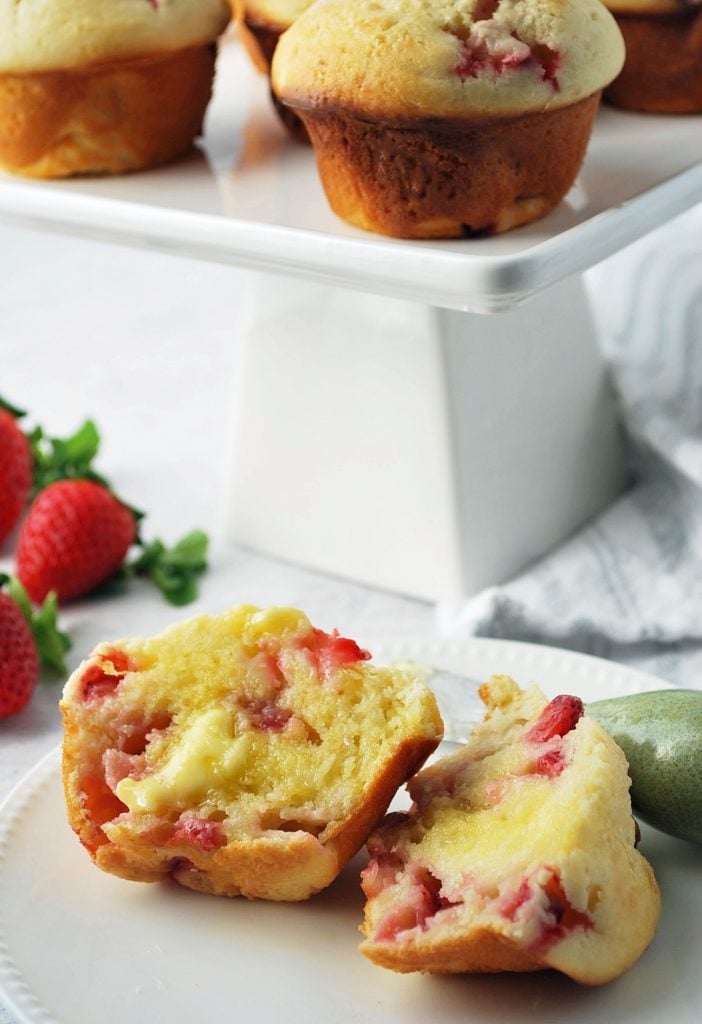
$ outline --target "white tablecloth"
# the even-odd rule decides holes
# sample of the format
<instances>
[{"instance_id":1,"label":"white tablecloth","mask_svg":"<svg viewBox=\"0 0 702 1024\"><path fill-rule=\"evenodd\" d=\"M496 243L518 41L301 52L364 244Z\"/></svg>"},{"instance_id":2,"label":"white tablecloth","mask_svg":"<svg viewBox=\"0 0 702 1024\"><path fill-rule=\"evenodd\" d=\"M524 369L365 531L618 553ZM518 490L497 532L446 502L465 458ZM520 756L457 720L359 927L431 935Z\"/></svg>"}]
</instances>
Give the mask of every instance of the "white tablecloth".
<instances>
[{"instance_id":1,"label":"white tablecloth","mask_svg":"<svg viewBox=\"0 0 702 1024\"><path fill-rule=\"evenodd\" d=\"M699 686L702 679L702 207L697 207L590 271L586 277L603 347L609 358L631 444L632 487L602 515L545 558L504 586L489 589L471 600L440 609L443 629L559 645L630 664L683 686Z\"/></svg>"}]
</instances>

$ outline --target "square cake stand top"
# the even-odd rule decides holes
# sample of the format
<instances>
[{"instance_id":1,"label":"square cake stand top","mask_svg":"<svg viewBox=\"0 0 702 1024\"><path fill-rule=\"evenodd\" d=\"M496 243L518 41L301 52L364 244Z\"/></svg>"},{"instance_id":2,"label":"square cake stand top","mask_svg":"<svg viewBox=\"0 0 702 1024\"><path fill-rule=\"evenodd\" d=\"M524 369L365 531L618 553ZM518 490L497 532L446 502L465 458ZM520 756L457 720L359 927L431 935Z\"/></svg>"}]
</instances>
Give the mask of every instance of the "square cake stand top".
<instances>
[{"instance_id":1,"label":"square cake stand top","mask_svg":"<svg viewBox=\"0 0 702 1024\"><path fill-rule=\"evenodd\" d=\"M239 44L229 40L221 49L215 90L200 150L187 159L159 169L121 177L80 179L45 183L0 175L0 217L10 222L228 264L286 274L389 296L403 297L436 306L487 314L511 308L568 276L589 268L702 199L702 118L634 114L601 107L582 171L565 200L550 215L535 223L493 238L416 242L389 239L355 229L337 218L328 208L309 147L289 141L270 105L267 80L254 70Z\"/></svg>"}]
</instances>

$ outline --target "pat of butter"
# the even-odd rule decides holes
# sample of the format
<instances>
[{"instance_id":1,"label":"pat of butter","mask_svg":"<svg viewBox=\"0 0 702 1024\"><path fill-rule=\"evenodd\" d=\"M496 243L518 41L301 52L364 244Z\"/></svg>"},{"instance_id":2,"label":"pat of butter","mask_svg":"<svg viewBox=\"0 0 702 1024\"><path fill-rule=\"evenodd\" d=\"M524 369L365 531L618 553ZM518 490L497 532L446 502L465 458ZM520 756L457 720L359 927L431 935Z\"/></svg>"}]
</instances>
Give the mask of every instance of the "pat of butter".
<instances>
[{"instance_id":1,"label":"pat of butter","mask_svg":"<svg viewBox=\"0 0 702 1024\"><path fill-rule=\"evenodd\" d=\"M115 790L118 797L131 811L157 813L163 808L184 807L205 799L212 793L230 786L241 772L247 761L252 737L249 733L233 738L231 713L222 708L212 708L197 717L187 729L180 733L167 758L157 769L139 779L125 778L118 783Z\"/></svg>"}]
</instances>

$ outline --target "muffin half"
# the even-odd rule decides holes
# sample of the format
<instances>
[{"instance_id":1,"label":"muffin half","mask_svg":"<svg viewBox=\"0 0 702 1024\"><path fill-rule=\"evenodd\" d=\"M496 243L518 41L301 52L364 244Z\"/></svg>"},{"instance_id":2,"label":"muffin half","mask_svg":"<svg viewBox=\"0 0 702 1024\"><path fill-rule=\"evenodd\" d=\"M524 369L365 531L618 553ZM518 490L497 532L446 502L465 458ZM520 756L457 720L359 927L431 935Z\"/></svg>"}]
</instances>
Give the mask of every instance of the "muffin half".
<instances>
[{"instance_id":1,"label":"muffin half","mask_svg":"<svg viewBox=\"0 0 702 1024\"><path fill-rule=\"evenodd\" d=\"M415 804L408 815L390 815L368 842L371 860L362 880L367 899L362 952L377 964L397 971L464 972L531 971L552 967L587 985L608 982L632 965L653 939L660 910L659 891L651 867L636 849L626 761L620 748L596 722L584 715L580 699L563 694L548 703L536 687L523 693L509 677L495 677L479 691L489 710L484 723L476 727L465 747L419 773L408 785Z\"/></svg>"},{"instance_id":2,"label":"muffin half","mask_svg":"<svg viewBox=\"0 0 702 1024\"><path fill-rule=\"evenodd\" d=\"M298 901L327 886L361 846L384 813L398 786L417 770L442 739L442 724L434 698L414 671L383 669L367 663L370 656L351 640L315 629L300 611L239 606L219 617L201 616L172 627L158 637L100 645L69 679L60 705L64 717L63 774L69 821L96 865L128 880L154 881L170 876L185 886L213 893Z\"/></svg>"}]
</instances>

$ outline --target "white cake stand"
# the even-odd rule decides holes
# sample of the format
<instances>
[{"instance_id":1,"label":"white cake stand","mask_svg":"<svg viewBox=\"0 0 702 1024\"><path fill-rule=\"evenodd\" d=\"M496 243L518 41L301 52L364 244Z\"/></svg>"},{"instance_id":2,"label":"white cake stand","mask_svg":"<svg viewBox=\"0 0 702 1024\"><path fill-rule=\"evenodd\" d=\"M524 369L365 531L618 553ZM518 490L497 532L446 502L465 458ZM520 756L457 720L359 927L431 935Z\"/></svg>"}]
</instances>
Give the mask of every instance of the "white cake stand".
<instances>
[{"instance_id":1,"label":"white cake stand","mask_svg":"<svg viewBox=\"0 0 702 1024\"><path fill-rule=\"evenodd\" d=\"M510 576L567 535L605 505L623 485L624 469L615 405L582 282L582 272L702 199L702 121L691 117L661 118L602 109L579 181L559 208L539 223L492 239L411 243L371 236L343 224L328 210L309 149L288 142L269 106L266 81L254 73L236 43L223 48L202 154L168 168L128 177L44 184L0 178L0 216L16 223L251 268L251 285L241 322L242 364L237 379L228 528L233 539L276 556L430 600L465 595Z\"/></svg>"}]
</instances>

